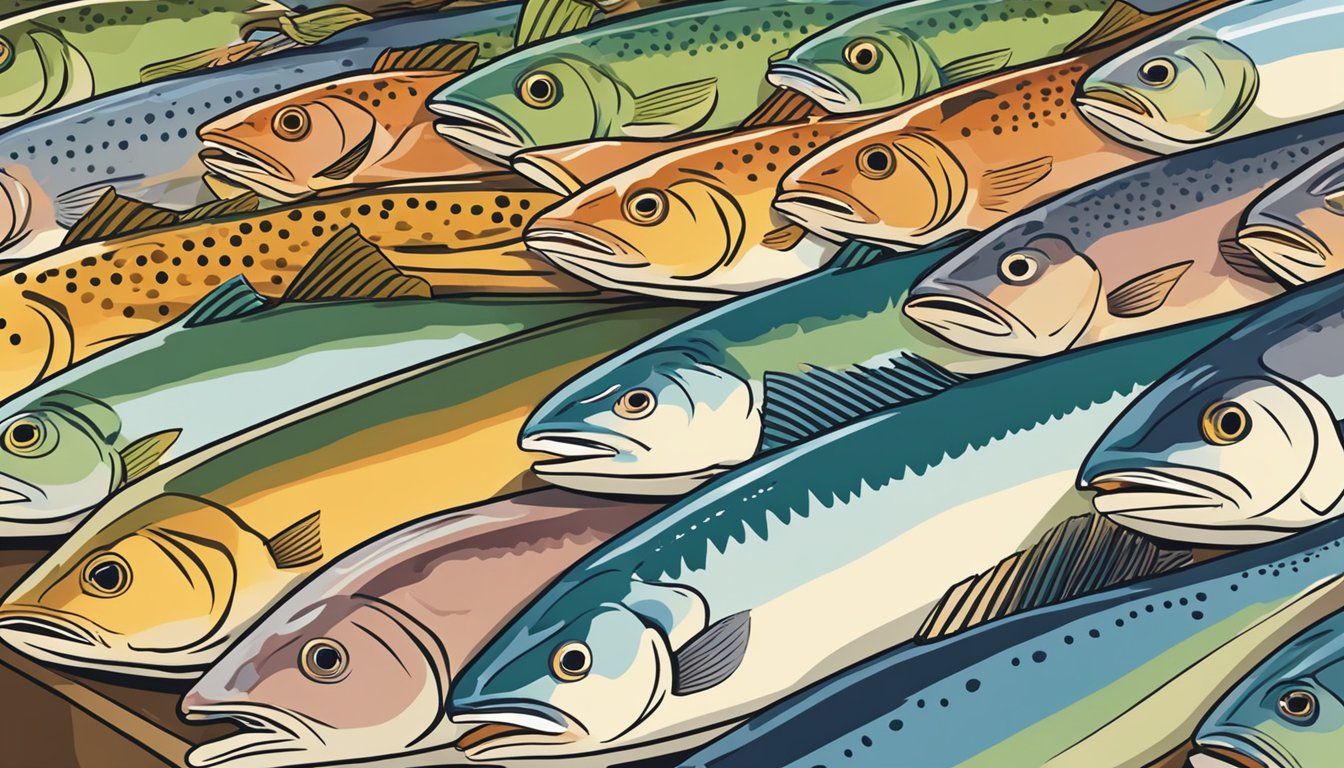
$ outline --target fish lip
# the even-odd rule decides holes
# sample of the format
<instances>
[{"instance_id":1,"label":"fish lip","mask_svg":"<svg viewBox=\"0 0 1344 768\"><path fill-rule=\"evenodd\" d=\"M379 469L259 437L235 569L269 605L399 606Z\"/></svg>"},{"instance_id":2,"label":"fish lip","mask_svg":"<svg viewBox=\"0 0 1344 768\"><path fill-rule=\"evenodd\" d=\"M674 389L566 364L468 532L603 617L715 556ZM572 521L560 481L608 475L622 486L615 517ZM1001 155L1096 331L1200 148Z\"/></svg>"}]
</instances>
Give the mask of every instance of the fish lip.
<instances>
[{"instance_id":1,"label":"fish lip","mask_svg":"<svg viewBox=\"0 0 1344 768\"><path fill-rule=\"evenodd\" d=\"M29 648L44 651L51 650L38 643L31 642L30 636L34 635L86 647L107 647L107 643L91 630L72 621L36 607L35 606L6 606L0 614L0 639L19 650Z\"/></svg>"},{"instance_id":2,"label":"fish lip","mask_svg":"<svg viewBox=\"0 0 1344 768\"><path fill-rule=\"evenodd\" d=\"M613 267L636 268L648 266L648 261L641 256L639 251L623 240L599 228L582 223L561 219L543 219L533 223L524 233L523 238L525 246L553 260L574 260Z\"/></svg>"},{"instance_id":3,"label":"fish lip","mask_svg":"<svg viewBox=\"0 0 1344 768\"><path fill-rule=\"evenodd\" d=\"M202 136L202 148L197 155L206 167L225 176L237 178L249 172L260 172L287 181L294 181L294 175L282 166L275 158L235 140L225 134L211 133Z\"/></svg>"},{"instance_id":4,"label":"fish lip","mask_svg":"<svg viewBox=\"0 0 1344 768\"><path fill-rule=\"evenodd\" d=\"M1093 504L1098 513L1108 517L1119 516L1143 521L1169 524L1179 527L1179 522L1147 517L1140 514L1144 512L1201 507L1215 508L1238 505L1224 493L1208 485L1167 472L1144 468L1103 471L1082 481L1083 489L1094 491Z\"/></svg>"},{"instance_id":5,"label":"fish lip","mask_svg":"<svg viewBox=\"0 0 1344 768\"><path fill-rule=\"evenodd\" d=\"M1151 119L1155 117L1153 108L1140 98L1124 90L1106 85L1097 85L1082 91L1076 98L1078 106L1109 114L1131 119L1135 116Z\"/></svg>"},{"instance_id":6,"label":"fish lip","mask_svg":"<svg viewBox=\"0 0 1344 768\"><path fill-rule=\"evenodd\" d=\"M903 306L904 313L918 324L935 333L942 335L946 332L957 333L964 331L999 338L1007 338L1014 335L1015 322L995 304L982 296L969 291L951 290L942 285L911 293Z\"/></svg>"},{"instance_id":7,"label":"fish lip","mask_svg":"<svg viewBox=\"0 0 1344 768\"><path fill-rule=\"evenodd\" d=\"M829 106L842 106L857 105L859 100L856 95L842 83L837 83L807 68L794 64L780 63L769 66L765 79L774 86L794 90Z\"/></svg>"},{"instance_id":8,"label":"fish lip","mask_svg":"<svg viewBox=\"0 0 1344 768\"><path fill-rule=\"evenodd\" d=\"M819 214L827 218L851 224L867 224L876 223L877 217L859 201L839 191L829 187L811 187L805 189L792 189L779 192L774 201L774 207L789 219L807 227L808 213Z\"/></svg>"},{"instance_id":9,"label":"fish lip","mask_svg":"<svg viewBox=\"0 0 1344 768\"><path fill-rule=\"evenodd\" d=\"M1300 764L1286 750L1269 738L1257 733L1213 732L1198 738L1195 745L1197 752L1218 762L1206 762L1207 766L1191 763L1198 768L1265 768L1300 768Z\"/></svg>"},{"instance_id":10,"label":"fish lip","mask_svg":"<svg viewBox=\"0 0 1344 768\"><path fill-rule=\"evenodd\" d=\"M1284 224L1266 222L1247 225L1239 230L1236 238L1238 243L1252 252L1256 258L1270 270L1277 275L1300 281L1305 279L1295 273L1294 268L1299 266L1310 270L1324 269L1328 264L1331 254L1329 247L1307 230Z\"/></svg>"},{"instance_id":11,"label":"fish lip","mask_svg":"<svg viewBox=\"0 0 1344 768\"><path fill-rule=\"evenodd\" d=\"M233 703L201 704L188 707L183 713L184 719L195 722L227 721L245 730L203 743L191 749L187 756L187 763L195 768L205 768L227 762L232 765L234 761L259 753L271 754L304 750L313 741L320 745L325 743L313 728L300 716L276 708L255 704L237 702ZM278 749L277 745L293 745L285 749Z\"/></svg>"},{"instance_id":12,"label":"fish lip","mask_svg":"<svg viewBox=\"0 0 1344 768\"><path fill-rule=\"evenodd\" d=\"M484 759L488 753L516 744L532 747L550 744L563 744L583 738L588 733L577 722L560 711L547 706L529 705L527 711L517 708L465 708L452 714L451 719L458 724L480 724L461 735L456 744L458 750L464 752L469 759Z\"/></svg>"},{"instance_id":13,"label":"fish lip","mask_svg":"<svg viewBox=\"0 0 1344 768\"><path fill-rule=\"evenodd\" d=\"M578 433L556 430L538 432L527 435L522 438L519 443L521 450L547 453L562 457L554 460L536 462L536 464L545 465L570 462L593 458L609 458L619 455L622 451L608 443L594 438L587 433Z\"/></svg>"},{"instance_id":14,"label":"fish lip","mask_svg":"<svg viewBox=\"0 0 1344 768\"><path fill-rule=\"evenodd\" d=\"M511 126L479 109L455 103L429 101L428 108L440 117L434 123L435 130L446 139L477 153L499 160L504 160L525 147L527 142L516 127Z\"/></svg>"}]
</instances>

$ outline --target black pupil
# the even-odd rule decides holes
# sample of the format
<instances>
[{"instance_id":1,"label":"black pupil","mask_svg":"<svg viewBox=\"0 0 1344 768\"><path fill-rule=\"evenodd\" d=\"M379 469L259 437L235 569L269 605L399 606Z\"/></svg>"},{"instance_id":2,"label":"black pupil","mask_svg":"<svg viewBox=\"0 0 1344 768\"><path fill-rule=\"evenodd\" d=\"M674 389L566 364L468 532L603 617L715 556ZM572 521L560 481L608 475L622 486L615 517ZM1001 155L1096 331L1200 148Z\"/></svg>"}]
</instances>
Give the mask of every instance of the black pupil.
<instances>
[{"instance_id":1,"label":"black pupil","mask_svg":"<svg viewBox=\"0 0 1344 768\"><path fill-rule=\"evenodd\" d=\"M529 87L530 96L539 101L543 101L550 97L551 88L549 81L539 78L532 81Z\"/></svg>"},{"instance_id":2,"label":"black pupil","mask_svg":"<svg viewBox=\"0 0 1344 768\"><path fill-rule=\"evenodd\" d=\"M336 669L339 665L341 660L339 652L333 648L324 646L315 650L312 658L314 667L321 671L330 672Z\"/></svg>"},{"instance_id":3,"label":"black pupil","mask_svg":"<svg viewBox=\"0 0 1344 768\"><path fill-rule=\"evenodd\" d=\"M569 650L562 655L561 662L561 667L565 670L572 673L578 673L583 671L586 658L582 651L576 650Z\"/></svg>"},{"instance_id":4,"label":"black pupil","mask_svg":"<svg viewBox=\"0 0 1344 768\"><path fill-rule=\"evenodd\" d=\"M636 410L641 410L649 405L649 399L647 394L642 392L634 392L629 395L627 401L630 408Z\"/></svg>"},{"instance_id":5,"label":"black pupil","mask_svg":"<svg viewBox=\"0 0 1344 768\"><path fill-rule=\"evenodd\" d=\"M889 166L889 159L885 152L880 150L875 150L868 154L867 163L870 169L876 172L884 172Z\"/></svg>"},{"instance_id":6,"label":"black pupil","mask_svg":"<svg viewBox=\"0 0 1344 768\"><path fill-rule=\"evenodd\" d=\"M283 120L283 125L287 130L296 131L301 127L301 118L296 114L289 114Z\"/></svg>"},{"instance_id":7,"label":"black pupil","mask_svg":"<svg viewBox=\"0 0 1344 768\"><path fill-rule=\"evenodd\" d=\"M91 581L100 588L109 592L117 590L122 582L122 570L120 566L112 563L105 563L92 569L89 576Z\"/></svg>"},{"instance_id":8,"label":"black pupil","mask_svg":"<svg viewBox=\"0 0 1344 768\"><path fill-rule=\"evenodd\" d=\"M870 48L864 47L860 47L855 53L855 61L862 66L867 66L873 61L873 52Z\"/></svg>"},{"instance_id":9,"label":"black pupil","mask_svg":"<svg viewBox=\"0 0 1344 768\"><path fill-rule=\"evenodd\" d=\"M1159 62L1155 62L1147 65L1144 70L1144 77L1150 83L1158 83L1165 82L1170 75L1170 69L1166 64Z\"/></svg>"},{"instance_id":10,"label":"black pupil","mask_svg":"<svg viewBox=\"0 0 1344 768\"><path fill-rule=\"evenodd\" d=\"M1009 261L1008 268L1010 274L1015 277L1020 278L1024 277L1028 274L1030 267L1026 258L1018 258Z\"/></svg>"},{"instance_id":11,"label":"black pupil","mask_svg":"<svg viewBox=\"0 0 1344 768\"><path fill-rule=\"evenodd\" d=\"M1243 427L1243 420L1239 412L1228 409L1220 418L1220 429L1227 435L1234 435L1239 434Z\"/></svg>"},{"instance_id":12,"label":"black pupil","mask_svg":"<svg viewBox=\"0 0 1344 768\"><path fill-rule=\"evenodd\" d=\"M37 430L34 425L27 423L19 423L13 429L12 436L15 443L26 446L36 441L37 437Z\"/></svg>"},{"instance_id":13,"label":"black pupil","mask_svg":"<svg viewBox=\"0 0 1344 768\"><path fill-rule=\"evenodd\" d=\"M1299 692L1290 694L1285 702L1285 708L1288 713L1295 716L1303 716L1309 713L1311 706L1310 695Z\"/></svg>"},{"instance_id":14,"label":"black pupil","mask_svg":"<svg viewBox=\"0 0 1344 768\"><path fill-rule=\"evenodd\" d=\"M657 201L650 197L645 197L636 201L636 211L645 215L653 215L657 209Z\"/></svg>"}]
</instances>

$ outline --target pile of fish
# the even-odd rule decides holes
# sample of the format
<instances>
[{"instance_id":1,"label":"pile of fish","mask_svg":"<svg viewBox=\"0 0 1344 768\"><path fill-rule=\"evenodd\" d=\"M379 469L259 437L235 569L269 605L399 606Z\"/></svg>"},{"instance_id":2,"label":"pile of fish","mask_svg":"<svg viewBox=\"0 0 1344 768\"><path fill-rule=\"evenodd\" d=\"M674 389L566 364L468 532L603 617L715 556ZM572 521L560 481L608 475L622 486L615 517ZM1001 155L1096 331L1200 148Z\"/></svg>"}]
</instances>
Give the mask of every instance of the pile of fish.
<instances>
[{"instance_id":1,"label":"pile of fish","mask_svg":"<svg viewBox=\"0 0 1344 768\"><path fill-rule=\"evenodd\" d=\"M180 692L183 719L237 727L187 754L191 768L273 768L316 764L650 766L1339 768L1344 742L1344 292L1344 92L1344 6L1330 0L518 0L431 3L420 0L0 0L0 541L48 552L0 601L0 642L44 664Z\"/></svg>"}]
</instances>

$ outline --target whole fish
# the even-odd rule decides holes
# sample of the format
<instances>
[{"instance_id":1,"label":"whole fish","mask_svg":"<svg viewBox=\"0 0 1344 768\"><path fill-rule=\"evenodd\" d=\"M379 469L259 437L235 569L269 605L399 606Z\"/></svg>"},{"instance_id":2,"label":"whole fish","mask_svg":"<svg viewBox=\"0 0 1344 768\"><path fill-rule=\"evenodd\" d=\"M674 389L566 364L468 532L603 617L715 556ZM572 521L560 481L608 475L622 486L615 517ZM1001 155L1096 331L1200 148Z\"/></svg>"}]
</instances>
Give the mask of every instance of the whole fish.
<instances>
[{"instance_id":1,"label":"whole fish","mask_svg":"<svg viewBox=\"0 0 1344 768\"><path fill-rule=\"evenodd\" d=\"M1336 350L1344 346L1344 288L1337 279L1292 294L1292 301L1277 305L1260 319L1186 362L1151 390L1108 430L1082 466L1079 483L1096 490L1095 509L1121 524L1161 538L1223 546L1258 544L1292 534L1338 512L1337 504L1344 495L1344 439L1341 435L1344 404L1337 384L1344 375Z\"/></svg>"},{"instance_id":2,"label":"whole fish","mask_svg":"<svg viewBox=\"0 0 1344 768\"><path fill-rule=\"evenodd\" d=\"M1134 47L1090 72L1080 87L1077 102L1087 119L1119 140L1154 152L1171 153L1212 141L1239 137L1344 108L1344 87L1316 74L1332 71L1344 61L1344 47L1338 43L1344 31L1344 7L1332 0L1242 0Z\"/></svg>"},{"instance_id":3,"label":"whole fish","mask_svg":"<svg viewBox=\"0 0 1344 768\"><path fill-rule=\"evenodd\" d=\"M1083 189L1059 197L992 230L932 271L911 292L904 309L915 321L954 344L986 353L1017 358L1039 358L1067 349L1245 307L1279 294L1283 289L1234 239L1243 210L1264 190L1296 168L1304 166L1344 140L1344 118L1331 116L1144 164Z\"/></svg>"},{"instance_id":4,"label":"whole fish","mask_svg":"<svg viewBox=\"0 0 1344 768\"><path fill-rule=\"evenodd\" d=\"M380 184L427 178L447 178L498 172L500 167L445 143L436 133L423 99L435 90L452 81L470 66L476 55L476 45L449 42L405 51L390 51L378 59L370 73L325 81L257 103L252 103L202 126L199 132L204 149L199 155L204 166L222 178L276 200L294 200L334 187Z\"/></svg>"},{"instance_id":5,"label":"whole fish","mask_svg":"<svg viewBox=\"0 0 1344 768\"><path fill-rule=\"evenodd\" d=\"M452 699L451 716L458 724L478 726L458 741L470 759L493 762L535 757L559 761L600 752L608 765L672 739L704 737L772 702L914 635L947 584L997 563L1061 517L1087 510L1087 502L1073 486L1078 459L1134 395L1189 354L1234 326L1227 318L1086 350L1012 371L987 375L928 398L832 430L739 468L608 542L563 575L534 601L463 671ZM853 597L884 584L901 585L857 609Z\"/></svg>"},{"instance_id":6,"label":"whole fish","mask_svg":"<svg viewBox=\"0 0 1344 768\"><path fill-rule=\"evenodd\" d=\"M527 246L581 279L608 288L693 301L724 300L814 271L827 264L840 248L840 243L824 239L783 218L771 208L779 180L798 157L875 120L867 117L773 126L739 132L661 153L575 193L534 220L524 235Z\"/></svg>"},{"instance_id":7,"label":"whole fish","mask_svg":"<svg viewBox=\"0 0 1344 768\"><path fill-rule=\"evenodd\" d=\"M388 533L344 555L291 594L232 647L186 694L181 707L188 721L236 720L248 730L197 746L187 756L192 767L273 768L303 764L384 759L414 752L422 764L462 763L452 752L428 757L425 752L451 745L459 734L442 710L455 675L524 602L580 557L657 509L655 505L615 502L548 489L522 494L465 510L435 516Z\"/></svg>"},{"instance_id":8,"label":"whole fish","mask_svg":"<svg viewBox=\"0 0 1344 768\"><path fill-rule=\"evenodd\" d=\"M26 259L58 247L67 230L90 209L108 187L148 203L187 208L215 198L201 178L205 170L196 156L202 145L195 132L198 126L261 94L276 93L344 74L367 71L386 49L451 37L477 43L482 59L511 44L510 35L518 13L517 2L463 11L445 11L365 24L340 33L317 46L299 48L218 69L205 70L112 93L57 112L39 116L0 134L0 259ZM127 162L131 146L138 147L132 164Z\"/></svg>"},{"instance_id":9,"label":"whole fish","mask_svg":"<svg viewBox=\"0 0 1344 768\"><path fill-rule=\"evenodd\" d=\"M0 641L45 662L152 677L197 676L268 607L324 563L384 531L438 510L471 504L538 485L527 473L528 458L515 446L515 434L530 407L559 382L613 348L686 315L685 308L663 307L611 311L549 326L425 363L328 399L200 451L133 484L107 502L8 594L0 608Z\"/></svg>"},{"instance_id":10,"label":"whole fish","mask_svg":"<svg viewBox=\"0 0 1344 768\"><path fill-rule=\"evenodd\" d=\"M1081 119L1070 99L1073 88L1091 64L1102 59L1104 52L1095 52L958 86L895 112L894 116L826 145L790 170L779 185L776 207L790 219L815 232L833 237L855 237L907 249L926 245L963 230L983 230L1040 201L1136 163L1151 156L1109 139Z\"/></svg>"},{"instance_id":11,"label":"whole fish","mask_svg":"<svg viewBox=\"0 0 1344 768\"><path fill-rule=\"evenodd\" d=\"M1259 198L1246 212L1237 236L1238 243L1252 254L1265 269L1287 285L1300 285L1334 274L1342 267L1337 254L1344 255L1344 200L1344 175L1340 172L1344 161L1344 150L1337 150L1294 172Z\"/></svg>"},{"instance_id":12,"label":"whole fish","mask_svg":"<svg viewBox=\"0 0 1344 768\"><path fill-rule=\"evenodd\" d=\"M844 0L822 3L807 0L763 0L751 3L715 0L681 3L593 25L587 29L550 39L473 71L431 96L429 108L441 116L436 127L446 138L488 158L500 159L526 149L591 139L626 137L662 138L694 131L710 131L737 126L770 95L772 88L763 80L768 58L821 29L874 6L881 0Z\"/></svg>"},{"instance_id":13,"label":"whole fish","mask_svg":"<svg viewBox=\"0 0 1344 768\"><path fill-rule=\"evenodd\" d=\"M7 396L90 355L171 321L216 286L234 275L243 275L266 297L282 296L289 282L333 237L353 225L404 271L424 278L440 294L594 292L550 268L541 257L525 254L518 239L520 226L557 197L515 179L497 181L444 182L393 186L303 202L287 207L190 220L110 196L93 209L70 234L76 244L0 274L0 341L8 339L9 349L0 364L0 395ZM361 258L367 251L345 241L322 252L334 261Z\"/></svg>"},{"instance_id":14,"label":"whole fish","mask_svg":"<svg viewBox=\"0 0 1344 768\"><path fill-rule=\"evenodd\" d=\"M68 368L0 405L0 462L0 537L67 533L102 500L161 465L306 404L432 358L599 309L605 304L567 301L509 301L389 300L377 291L378 283L355 286L338 301L283 301L273 308L239 276L226 281L171 324Z\"/></svg>"}]
</instances>

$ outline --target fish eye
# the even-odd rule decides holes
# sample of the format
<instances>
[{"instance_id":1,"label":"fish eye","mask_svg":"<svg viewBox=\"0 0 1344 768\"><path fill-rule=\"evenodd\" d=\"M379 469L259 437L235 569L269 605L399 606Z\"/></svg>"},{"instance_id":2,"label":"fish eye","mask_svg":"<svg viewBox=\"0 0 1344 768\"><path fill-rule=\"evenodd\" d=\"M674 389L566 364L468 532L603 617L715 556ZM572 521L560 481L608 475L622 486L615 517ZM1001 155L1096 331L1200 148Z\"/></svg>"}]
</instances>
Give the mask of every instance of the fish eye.
<instances>
[{"instance_id":1,"label":"fish eye","mask_svg":"<svg viewBox=\"0 0 1344 768\"><path fill-rule=\"evenodd\" d=\"M1215 445L1231 445L1243 439L1252 427L1249 415L1243 407L1234 401L1217 402L1206 409L1201 420L1201 429L1204 439L1209 443Z\"/></svg>"},{"instance_id":2,"label":"fish eye","mask_svg":"<svg viewBox=\"0 0 1344 768\"><path fill-rule=\"evenodd\" d=\"M91 560L84 569L81 576L83 591L95 597L115 597L125 592L131 581L131 572L129 567L121 556L111 553L104 553Z\"/></svg>"},{"instance_id":3,"label":"fish eye","mask_svg":"<svg viewBox=\"0 0 1344 768\"><path fill-rule=\"evenodd\" d=\"M50 451L51 446L46 444L47 430L43 422L31 417L22 417L9 424L4 433L3 439L5 449L11 453L23 456L32 456Z\"/></svg>"},{"instance_id":4,"label":"fish eye","mask_svg":"<svg viewBox=\"0 0 1344 768\"><path fill-rule=\"evenodd\" d=\"M1159 88L1167 86L1173 82L1175 75L1175 66L1170 60L1163 58L1155 58L1144 63L1138 70L1138 76L1141 82L1147 85Z\"/></svg>"},{"instance_id":5,"label":"fish eye","mask_svg":"<svg viewBox=\"0 0 1344 768\"><path fill-rule=\"evenodd\" d=\"M652 391L642 388L637 388L624 393L617 401L613 408L614 412L620 417L633 420L642 418L649 415L656 407L656 397Z\"/></svg>"},{"instance_id":6,"label":"fish eye","mask_svg":"<svg viewBox=\"0 0 1344 768\"><path fill-rule=\"evenodd\" d=\"M659 190L645 189L632 194L625 202L625 213L628 219L637 224L644 225L653 225L661 222L666 217L668 205L665 195Z\"/></svg>"},{"instance_id":7,"label":"fish eye","mask_svg":"<svg viewBox=\"0 0 1344 768\"><path fill-rule=\"evenodd\" d=\"M843 51L844 61L855 71L866 73L876 68L879 60L879 49L873 40L861 38L852 41L846 45Z\"/></svg>"},{"instance_id":8,"label":"fish eye","mask_svg":"<svg viewBox=\"0 0 1344 768\"><path fill-rule=\"evenodd\" d=\"M540 109L545 109L555 104L559 97L559 86L553 75L543 71L528 75L519 82L518 89L518 94L522 101L529 106Z\"/></svg>"},{"instance_id":9,"label":"fish eye","mask_svg":"<svg viewBox=\"0 0 1344 768\"><path fill-rule=\"evenodd\" d=\"M552 672L556 678L564 682L573 682L581 680L586 677L591 667L592 660L589 646L576 640L562 644L554 651L551 658Z\"/></svg>"},{"instance_id":10,"label":"fish eye","mask_svg":"<svg viewBox=\"0 0 1344 768\"><path fill-rule=\"evenodd\" d=\"M858 169L865 177L875 180L879 180L887 177L894 171L895 163L895 158L892 150L883 144L874 144L864 148L858 153L857 160Z\"/></svg>"},{"instance_id":11,"label":"fish eye","mask_svg":"<svg viewBox=\"0 0 1344 768\"><path fill-rule=\"evenodd\" d=\"M272 123L274 131L283 139L289 141L296 141L305 137L310 129L310 123L308 113L302 106L288 106L277 112Z\"/></svg>"},{"instance_id":12,"label":"fish eye","mask_svg":"<svg viewBox=\"0 0 1344 768\"><path fill-rule=\"evenodd\" d=\"M1308 690L1296 689L1286 693L1279 699L1278 706L1279 710L1284 717L1300 724L1309 724L1314 720L1317 713L1318 703L1316 696Z\"/></svg>"},{"instance_id":13,"label":"fish eye","mask_svg":"<svg viewBox=\"0 0 1344 768\"><path fill-rule=\"evenodd\" d=\"M1026 283L1035 277L1039 270L1039 264L1036 258L1030 254L1023 252L1013 252L1004 257L1000 262L999 267L1000 276L1009 283L1018 284Z\"/></svg>"},{"instance_id":14,"label":"fish eye","mask_svg":"<svg viewBox=\"0 0 1344 768\"><path fill-rule=\"evenodd\" d=\"M315 638L304 645L300 653L300 666L305 676L316 682L325 683L337 682L348 674L348 653L342 644L330 638Z\"/></svg>"},{"instance_id":15,"label":"fish eye","mask_svg":"<svg viewBox=\"0 0 1344 768\"><path fill-rule=\"evenodd\" d=\"M14 53L11 45L6 38L0 36L0 73L8 68L12 63L14 59Z\"/></svg>"}]
</instances>

